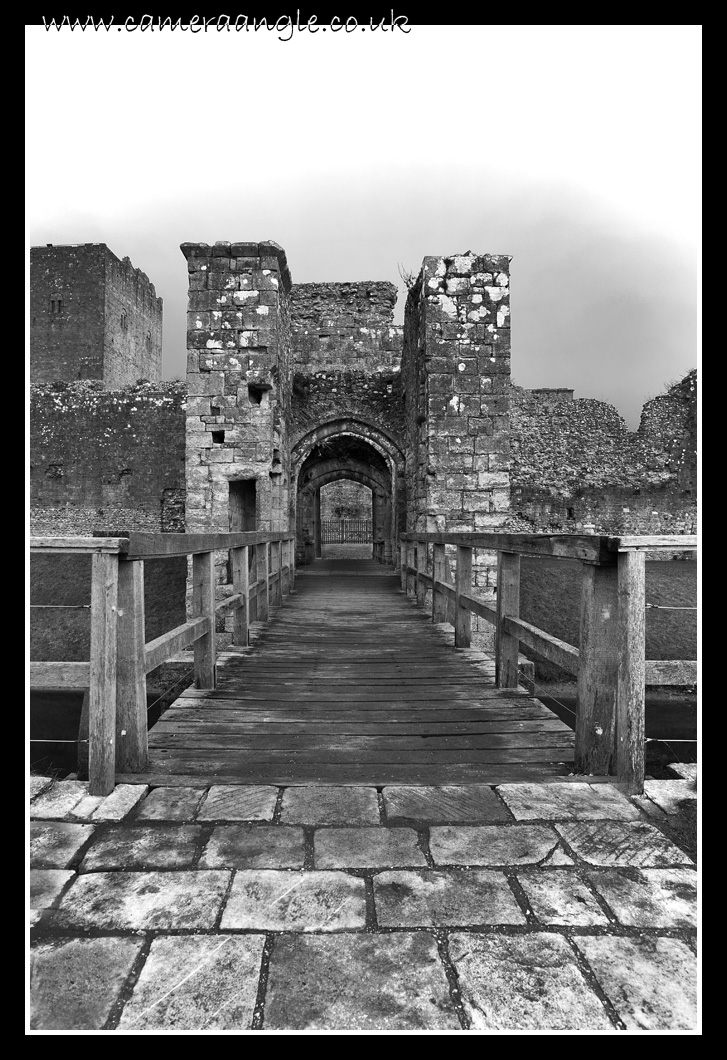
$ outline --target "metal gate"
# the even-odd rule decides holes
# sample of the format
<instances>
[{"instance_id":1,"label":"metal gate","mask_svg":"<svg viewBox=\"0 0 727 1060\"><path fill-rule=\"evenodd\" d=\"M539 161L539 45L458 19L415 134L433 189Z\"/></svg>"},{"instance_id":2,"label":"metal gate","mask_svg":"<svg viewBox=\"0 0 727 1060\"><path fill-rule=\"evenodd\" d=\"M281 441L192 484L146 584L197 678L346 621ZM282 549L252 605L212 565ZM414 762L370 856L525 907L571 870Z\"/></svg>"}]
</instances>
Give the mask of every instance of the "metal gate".
<instances>
[{"instance_id":1,"label":"metal gate","mask_svg":"<svg viewBox=\"0 0 727 1060\"><path fill-rule=\"evenodd\" d=\"M373 542L373 526L371 520L321 520L321 544L368 544Z\"/></svg>"}]
</instances>

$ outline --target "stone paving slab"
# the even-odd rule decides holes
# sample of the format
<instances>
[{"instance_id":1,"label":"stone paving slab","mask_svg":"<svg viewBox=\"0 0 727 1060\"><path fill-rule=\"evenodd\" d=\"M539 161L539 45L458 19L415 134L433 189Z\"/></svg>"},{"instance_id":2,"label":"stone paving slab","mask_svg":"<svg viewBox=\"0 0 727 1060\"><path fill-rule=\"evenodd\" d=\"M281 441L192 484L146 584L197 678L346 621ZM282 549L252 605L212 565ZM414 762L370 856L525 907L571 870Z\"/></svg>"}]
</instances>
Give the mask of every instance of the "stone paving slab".
<instances>
[{"instance_id":1,"label":"stone paving slab","mask_svg":"<svg viewBox=\"0 0 727 1060\"><path fill-rule=\"evenodd\" d=\"M278 1030L458 1030L460 1024L450 998L446 975L439 959L435 940L428 932L377 935L287 936L275 939L270 962L263 1029Z\"/></svg>"},{"instance_id":2,"label":"stone paving slab","mask_svg":"<svg viewBox=\"0 0 727 1060\"><path fill-rule=\"evenodd\" d=\"M31 952L30 1028L42 1030L95 1030L103 1028L121 992L143 944L143 940L131 938L71 938L38 943Z\"/></svg>"},{"instance_id":3,"label":"stone paving slab","mask_svg":"<svg viewBox=\"0 0 727 1060\"><path fill-rule=\"evenodd\" d=\"M575 937L574 943L585 955L601 986L628 1029L659 1030L695 1029L698 1021L697 960L687 945L677 939L642 937L636 938L612 937Z\"/></svg>"},{"instance_id":4,"label":"stone paving slab","mask_svg":"<svg viewBox=\"0 0 727 1060\"><path fill-rule=\"evenodd\" d=\"M609 784L567 783L557 784L518 783L500 785L497 789L517 820L558 820L639 819L640 815L638 810L625 795Z\"/></svg>"},{"instance_id":5,"label":"stone paving slab","mask_svg":"<svg viewBox=\"0 0 727 1060\"><path fill-rule=\"evenodd\" d=\"M95 811L92 818L94 822L101 821L119 821L125 818L144 798L149 789L147 785L125 784L117 784L113 792L109 794Z\"/></svg>"},{"instance_id":6,"label":"stone paving slab","mask_svg":"<svg viewBox=\"0 0 727 1060\"><path fill-rule=\"evenodd\" d=\"M31 800L38 796L42 792L46 790L53 782L51 777L31 775L29 779L29 797Z\"/></svg>"},{"instance_id":7,"label":"stone paving slab","mask_svg":"<svg viewBox=\"0 0 727 1060\"><path fill-rule=\"evenodd\" d=\"M693 870L682 868L669 869L642 869L632 870L627 873L605 870L589 872L588 877L591 884L605 900L622 925L650 928L695 928L697 921L697 877Z\"/></svg>"},{"instance_id":8,"label":"stone paving slab","mask_svg":"<svg viewBox=\"0 0 727 1060\"><path fill-rule=\"evenodd\" d=\"M229 786L222 785L211 787L197 815L197 821L248 821L259 820L272 821L278 794L278 788L271 786Z\"/></svg>"},{"instance_id":9,"label":"stone paving slab","mask_svg":"<svg viewBox=\"0 0 727 1060\"><path fill-rule=\"evenodd\" d=\"M550 827L542 825L521 825L512 827L493 825L459 826L431 827L429 843L432 856L437 864L470 865L515 865L540 862L553 852L560 842L558 834Z\"/></svg>"},{"instance_id":10,"label":"stone paving slab","mask_svg":"<svg viewBox=\"0 0 727 1060\"><path fill-rule=\"evenodd\" d=\"M285 789L282 801L281 822L286 824L343 826L350 825L380 825L380 818L376 788L371 787L323 786L289 787Z\"/></svg>"},{"instance_id":11,"label":"stone paving slab","mask_svg":"<svg viewBox=\"0 0 727 1060\"><path fill-rule=\"evenodd\" d=\"M73 808L68 816L75 820L90 822L97 810L105 800L105 796L94 796L86 794Z\"/></svg>"},{"instance_id":12,"label":"stone paving slab","mask_svg":"<svg viewBox=\"0 0 727 1060\"><path fill-rule=\"evenodd\" d=\"M569 871L553 869L552 870L519 875L518 879L538 920L545 924L555 926L607 926L609 921L593 894L576 874Z\"/></svg>"},{"instance_id":13,"label":"stone paving slab","mask_svg":"<svg viewBox=\"0 0 727 1060\"><path fill-rule=\"evenodd\" d=\"M214 927L229 883L230 873L226 871L199 870L171 872L110 872L88 873L78 877L63 897L58 908L53 914L56 926L65 929L149 930L210 929Z\"/></svg>"},{"instance_id":14,"label":"stone paving slab","mask_svg":"<svg viewBox=\"0 0 727 1060\"><path fill-rule=\"evenodd\" d=\"M689 856L665 837L659 830L644 822L620 822L602 821L595 823L591 822L559 824L555 827L579 858L593 865L620 867L664 867L677 864L693 864Z\"/></svg>"},{"instance_id":15,"label":"stone paving slab","mask_svg":"<svg viewBox=\"0 0 727 1060\"><path fill-rule=\"evenodd\" d=\"M697 763L670 763L669 768L683 778L692 781L696 786L697 782L697 774L698 768Z\"/></svg>"},{"instance_id":16,"label":"stone paving slab","mask_svg":"<svg viewBox=\"0 0 727 1060\"><path fill-rule=\"evenodd\" d=\"M680 805L684 800L697 798L697 792L695 784L684 778L683 780L648 780L644 782L644 794L654 803L667 814L676 814L680 812Z\"/></svg>"},{"instance_id":17,"label":"stone paving slab","mask_svg":"<svg viewBox=\"0 0 727 1060\"><path fill-rule=\"evenodd\" d=\"M80 850L93 834L95 829L91 826L60 821L31 821L30 826L30 868L52 868L65 869L70 867Z\"/></svg>"},{"instance_id":18,"label":"stone paving slab","mask_svg":"<svg viewBox=\"0 0 727 1060\"><path fill-rule=\"evenodd\" d=\"M486 935L471 933L454 934L449 941L449 955L458 973L462 1000L473 1030L583 1030L594 1031L614 1028L600 1000L583 975L566 939L558 935L539 932L522 936Z\"/></svg>"},{"instance_id":19,"label":"stone paving slab","mask_svg":"<svg viewBox=\"0 0 727 1060\"><path fill-rule=\"evenodd\" d=\"M196 813L205 794L205 788L181 787L159 787L151 790L143 801L136 816L136 820L164 820L186 822L191 822L195 817Z\"/></svg>"},{"instance_id":20,"label":"stone paving slab","mask_svg":"<svg viewBox=\"0 0 727 1060\"><path fill-rule=\"evenodd\" d=\"M418 844L416 831L409 828L362 827L358 828L329 828L317 830L314 837L314 858L317 869L351 868L382 868L412 866L424 866L428 863Z\"/></svg>"},{"instance_id":21,"label":"stone paving slab","mask_svg":"<svg viewBox=\"0 0 727 1060\"><path fill-rule=\"evenodd\" d=\"M383 872L374 877L374 898L378 922L381 927L435 927L492 924L524 924L527 920L517 903L504 874L485 870L464 870L424 870Z\"/></svg>"},{"instance_id":22,"label":"stone paving slab","mask_svg":"<svg viewBox=\"0 0 727 1060\"><path fill-rule=\"evenodd\" d=\"M513 819L493 789L489 785L474 784L465 786L435 786L427 787L391 786L382 788L387 820L391 822L399 820L427 823L452 822L456 821L466 823L508 821Z\"/></svg>"},{"instance_id":23,"label":"stone paving slab","mask_svg":"<svg viewBox=\"0 0 727 1060\"><path fill-rule=\"evenodd\" d=\"M65 818L81 800L88 795L88 783L77 781L55 782L33 800L30 806L30 818L51 820Z\"/></svg>"},{"instance_id":24,"label":"stone paving slab","mask_svg":"<svg viewBox=\"0 0 727 1060\"><path fill-rule=\"evenodd\" d=\"M199 861L200 868L271 869L303 868L305 860L304 834L302 828L293 826L240 823L240 824L216 826Z\"/></svg>"},{"instance_id":25,"label":"stone paving slab","mask_svg":"<svg viewBox=\"0 0 727 1060\"><path fill-rule=\"evenodd\" d=\"M310 871L302 873L267 870L249 871L236 871L221 923L222 929L245 929L267 931L336 931L362 929L366 923L365 884L363 880L342 872Z\"/></svg>"},{"instance_id":26,"label":"stone paving slab","mask_svg":"<svg viewBox=\"0 0 727 1060\"><path fill-rule=\"evenodd\" d=\"M196 861L202 829L199 825L153 826L136 825L112 828L95 837L79 868L79 872L119 869L135 870L144 869L176 869L191 868Z\"/></svg>"},{"instance_id":27,"label":"stone paving slab","mask_svg":"<svg viewBox=\"0 0 727 1060\"><path fill-rule=\"evenodd\" d=\"M42 909L51 907L65 886L76 874L72 870L54 869L31 869L29 874L30 894L30 909Z\"/></svg>"},{"instance_id":28,"label":"stone paving slab","mask_svg":"<svg viewBox=\"0 0 727 1060\"><path fill-rule=\"evenodd\" d=\"M264 935L218 936L157 937L153 942L130 1000L126 1005L117 1028L123 1031L151 1030L180 1031L248 1030L251 1026L256 1000L264 940Z\"/></svg>"}]
</instances>

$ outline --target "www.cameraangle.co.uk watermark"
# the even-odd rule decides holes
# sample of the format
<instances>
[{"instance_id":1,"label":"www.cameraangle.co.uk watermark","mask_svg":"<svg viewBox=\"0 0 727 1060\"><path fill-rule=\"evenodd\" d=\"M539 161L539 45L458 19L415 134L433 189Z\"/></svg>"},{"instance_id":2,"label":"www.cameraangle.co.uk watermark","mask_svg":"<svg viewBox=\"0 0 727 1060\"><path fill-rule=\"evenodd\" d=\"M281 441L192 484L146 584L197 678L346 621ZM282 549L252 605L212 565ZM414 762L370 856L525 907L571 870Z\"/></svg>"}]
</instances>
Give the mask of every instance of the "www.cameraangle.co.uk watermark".
<instances>
[{"instance_id":1,"label":"www.cameraangle.co.uk watermark","mask_svg":"<svg viewBox=\"0 0 727 1060\"><path fill-rule=\"evenodd\" d=\"M120 18L116 16L56 17L41 16L45 31L77 30L81 32L109 32L115 29L119 32L160 32L177 31L195 33L208 33L273 32L281 42L290 40L295 33L339 32L348 33L365 31L382 33L398 31L407 34L412 30L407 16L396 15L392 8L388 17L379 19L371 18L367 21L353 17L332 17L329 22L321 23L315 15L302 17L300 11L274 19L250 17L245 15L188 16L184 19L149 15Z\"/></svg>"}]
</instances>

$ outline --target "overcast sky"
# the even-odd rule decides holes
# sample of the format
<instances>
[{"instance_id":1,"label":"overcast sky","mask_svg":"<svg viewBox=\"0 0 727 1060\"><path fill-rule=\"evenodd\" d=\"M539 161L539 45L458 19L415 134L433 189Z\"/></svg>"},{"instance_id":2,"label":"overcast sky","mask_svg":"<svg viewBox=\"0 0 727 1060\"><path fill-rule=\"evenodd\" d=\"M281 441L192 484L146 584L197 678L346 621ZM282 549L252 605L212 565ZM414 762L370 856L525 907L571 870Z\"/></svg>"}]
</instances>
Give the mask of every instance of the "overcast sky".
<instances>
[{"instance_id":1,"label":"overcast sky","mask_svg":"<svg viewBox=\"0 0 727 1060\"><path fill-rule=\"evenodd\" d=\"M577 396L609 400L635 428L642 403L698 364L698 275L700 220L700 28L696 26L411 26L411 32L296 33L287 41L273 33L47 32L40 26L27 27L27 235L29 244L103 242L147 273L164 301L164 377L184 376L187 274L179 243L273 239L285 248L294 281L391 280L403 290L399 269L416 273L424 256L471 251L511 255L513 380L522 387L574 387Z\"/></svg>"}]
</instances>

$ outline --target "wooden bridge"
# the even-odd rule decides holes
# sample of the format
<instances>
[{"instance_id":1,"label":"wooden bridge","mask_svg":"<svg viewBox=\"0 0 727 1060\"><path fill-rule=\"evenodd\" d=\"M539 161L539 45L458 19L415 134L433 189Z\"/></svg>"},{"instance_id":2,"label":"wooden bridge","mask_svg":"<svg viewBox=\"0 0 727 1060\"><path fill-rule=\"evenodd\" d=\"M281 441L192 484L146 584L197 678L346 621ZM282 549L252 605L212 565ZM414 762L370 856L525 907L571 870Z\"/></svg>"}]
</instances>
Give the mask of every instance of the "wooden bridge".
<instances>
[{"instance_id":1,"label":"wooden bridge","mask_svg":"<svg viewBox=\"0 0 727 1060\"><path fill-rule=\"evenodd\" d=\"M89 777L91 794L108 794L116 782L187 783L433 785L555 779L574 773L614 780L633 793L644 789L644 683L696 683L696 663L648 663L644 657L644 559L646 550L696 548L695 537L616 538L593 535L422 534L402 536L398 571L375 561L319 561L295 582L293 537L283 533L242 533L220 535L132 534L127 538L31 539L31 552L92 553L92 630L90 663L31 662L31 687L89 689ZM584 564L580 649L564 643L519 618L519 559L522 554L578 559ZM151 642L145 643L143 573L146 559L192 555L192 619ZM578 676L576 734L519 685L518 662L522 642ZM147 733L145 674L189 645L194 645L194 682ZM498 553L497 608L480 600L472 586L472 555L476 548ZM470 647L472 614L495 625L497 649L493 660ZM215 603L215 552L228 549L233 593ZM216 617L233 615L233 644L218 657L215 642Z\"/></svg>"}]
</instances>

